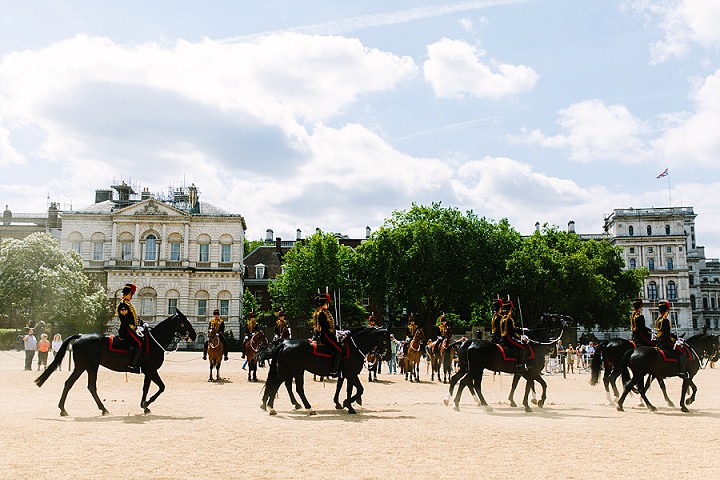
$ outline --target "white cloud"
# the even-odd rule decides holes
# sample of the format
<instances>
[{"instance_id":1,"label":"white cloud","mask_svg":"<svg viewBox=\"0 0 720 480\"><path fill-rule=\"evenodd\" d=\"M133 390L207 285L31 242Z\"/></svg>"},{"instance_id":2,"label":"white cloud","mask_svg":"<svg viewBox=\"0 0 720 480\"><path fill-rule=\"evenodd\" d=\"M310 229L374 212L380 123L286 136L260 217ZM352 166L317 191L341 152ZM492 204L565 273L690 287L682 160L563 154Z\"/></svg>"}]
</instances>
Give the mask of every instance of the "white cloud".
<instances>
[{"instance_id":1,"label":"white cloud","mask_svg":"<svg viewBox=\"0 0 720 480\"><path fill-rule=\"evenodd\" d=\"M483 64L479 59L486 54L466 42L444 38L427 46L428 57L423 66L425 79L430 83L438 97L456 97L471 96L497 98L530 91L534 88L539 76L532 68L522 65L498 64L492 61L490 65Z\"/></svg>"},{"instance_id":2,"label":"white cloud","mask_svg":"<svg viewBox=\"0 0 720 480\"><path fill-rule=\"evenodd\" d=\"M0 166L12 164L22 164L24 161L24 157L11 145L10 138L10 133L8 129L4 128L0 122Z\"/></svg>"},{"instance_id":3,"label":"white cloud","mask_svg":"<svg viewBox=\"0 0 720 480\"><path fill-rule=\"evenodd\" d=\"M636 117L623 105L606 105L602 100L585 100L560 110L557 122L563 133L549 137L538 129L522 135L509 137L513 140L550 148L568 149L570 159L579 162L591 162L597 160L616 160L624 162L637 162L647 159L648 153L642 138L646 128L642 121Z\"/></svg>"},{"instance_id":4,"label":"white cloud","mask_svg":"<svg viewBox=\"0 0 720 480\"><path fill-rule=\"evenodd\" d=\"M717 26L720 15L720 2L713 0L631 0L622 5L645 16L649 23L656 23L664 32L664 38L652 44L650 48L652 63L660 63L686 55L690 50L693 42L699 44L704 47L717 49L720 45L720 30Z\"/></svg>"}]
</instances>

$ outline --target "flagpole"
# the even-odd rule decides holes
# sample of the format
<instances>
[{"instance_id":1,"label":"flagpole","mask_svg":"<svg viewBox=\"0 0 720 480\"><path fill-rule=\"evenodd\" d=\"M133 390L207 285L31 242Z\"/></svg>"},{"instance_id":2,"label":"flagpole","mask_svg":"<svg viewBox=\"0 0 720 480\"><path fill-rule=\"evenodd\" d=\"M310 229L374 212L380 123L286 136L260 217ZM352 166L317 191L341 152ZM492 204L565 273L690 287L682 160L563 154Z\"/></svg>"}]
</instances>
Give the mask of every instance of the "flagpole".
<instances>
[{"instance_id":1,"label":"flagpole","mask_svg":"<svg viewBox=\"0 0 720 480\"><path fill-rule=\"evenodd\" d=\"M671 193L670 182L669 173L666 175L668 187L669 201L669 206L672 207L672 202Z\"/></svg>"}]
</instances>

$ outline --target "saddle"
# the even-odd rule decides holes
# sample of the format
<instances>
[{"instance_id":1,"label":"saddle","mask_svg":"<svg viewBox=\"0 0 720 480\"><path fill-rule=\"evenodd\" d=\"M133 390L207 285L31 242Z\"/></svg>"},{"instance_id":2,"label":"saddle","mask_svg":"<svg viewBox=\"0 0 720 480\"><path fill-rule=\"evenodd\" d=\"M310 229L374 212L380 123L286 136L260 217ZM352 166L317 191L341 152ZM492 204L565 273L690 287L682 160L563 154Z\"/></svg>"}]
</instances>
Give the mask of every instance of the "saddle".
<instances>
[{"instance_id":1,"label":"saddle","mask_svg":"<svg viewBox=\"0 0 720 480\"><path fill-rule=\"evenodd\" d=\"M496 344L500 351L503 359L503 361L510 362L516 362L518 357L512 357L508 356L507 347L500 344ZM534 350L530 344L525 344L527 353L524 361L529 361L535 358Z\"/></svg>"},{"instance_id":2,"label":"saddle","mask_svg":"<svg viewBox=\"0 0 720 480\"><path fill-rule=\"evenodd\" d=\"M689 349L686 345L681 345L683 346L676 345L673 351L668 351L659 347L655 347L658 351L665 362L677 363L679 361L678 354L684 354L687 359L691 359L692 355Z\"/></svg>"},{"instance_id":3,"label":"saddle","mask_svg":"<svg viewBox=\"0 0 720 480\"><path fill-rule=\"evenodd\" d=\"M320 342L317 340L312 340L311 343L313 348L312 351L313 355L324 358L331 358L337 351L333 348ZM343 335L342 338L338 338L338 343L343 346L344 353L342 354L342 358L345 359L349 358L349 349L347 343L347 337Z\"/></svg>"},{"instance_id":4,"label":"saddle","mask_svg":"<svg viewBox=\"0 0 720 480\"><path fill-rule=\"evenodd\" d=\"M107 337L108 339L108 351L115 353L129 354L131 344L129 339L124 339L115 335L111 335ZM142 348L144 356L149 354L149 345L143 336L141 340L143 344Z\"/></svg>"}]
</instances>

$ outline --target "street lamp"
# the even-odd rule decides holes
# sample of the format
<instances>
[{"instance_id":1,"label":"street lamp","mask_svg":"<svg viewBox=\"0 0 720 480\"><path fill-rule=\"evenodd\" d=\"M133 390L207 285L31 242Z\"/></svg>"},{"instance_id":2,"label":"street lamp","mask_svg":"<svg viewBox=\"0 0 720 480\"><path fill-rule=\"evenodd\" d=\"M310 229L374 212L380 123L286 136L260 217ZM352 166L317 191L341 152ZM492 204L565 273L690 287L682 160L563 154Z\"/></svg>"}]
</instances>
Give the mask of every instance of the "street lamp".
<instances>
[{"instance_id":1,"label":"street lamp","mask_svg":"<svg viewBox=\"0 0 720 480\"><path fill-rule=\"evenodd\" d=\"M10 328L14 328L15 310L16 305L14 302L10 304L12 308L10 314Z\"/></svg>"}]
</instances>

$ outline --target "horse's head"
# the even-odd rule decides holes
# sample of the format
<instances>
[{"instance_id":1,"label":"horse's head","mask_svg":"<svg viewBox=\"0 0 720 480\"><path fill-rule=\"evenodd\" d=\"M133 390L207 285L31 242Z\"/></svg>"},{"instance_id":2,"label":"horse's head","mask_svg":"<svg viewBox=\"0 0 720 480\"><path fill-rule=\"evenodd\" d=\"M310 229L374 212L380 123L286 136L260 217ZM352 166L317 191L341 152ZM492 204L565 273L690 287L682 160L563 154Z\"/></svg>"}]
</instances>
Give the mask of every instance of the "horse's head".
<instances>
[{"instance_id":1,"label":"horse's head","mask_svg":"<svg viewBox=\"0 0 720 480\"><path fill-rule=\"evenodd\" d=\"M189 339L192 341L196 340L197 335L191 323L182 312L177 308L174 316L175 316L176 323L175 324L175 334L183 338Z\"/></svg>"},{"instance_id":2,"label":"horse's head","mask_svg":"<svg viewBox=\"0 0 720 480\"><path fill-rule=\"evenodd\" d=\"M707 352L709 360L712 362L717 362L720 356L720 336L716 335L710 335L711 338L709 342L709 347Z\"/></svg>"},{"instance_id":3,"label":"horse's head","mask_svg":"<svg viewBox=\"0 0 720 480\"><path fill-rule=\"evenodd\" d=\"M548 341L552 339L556 339L560 337L565 329L571 327L574 322L571 317L563 315L546 313L542 315L538 323L533 331L542 333L542 337L541 341Z\"/></svg>"}]
</instances>

